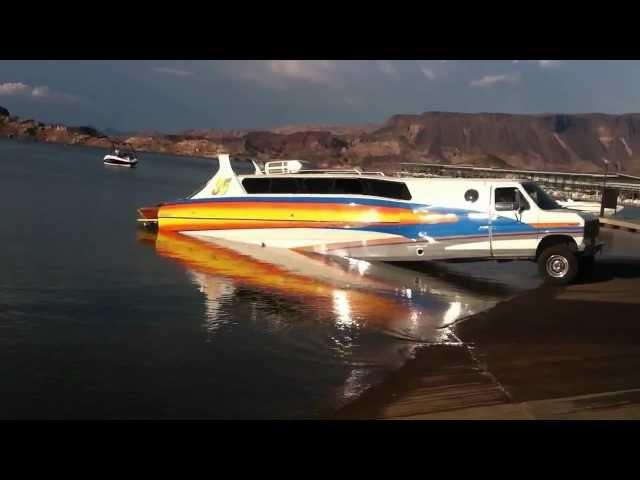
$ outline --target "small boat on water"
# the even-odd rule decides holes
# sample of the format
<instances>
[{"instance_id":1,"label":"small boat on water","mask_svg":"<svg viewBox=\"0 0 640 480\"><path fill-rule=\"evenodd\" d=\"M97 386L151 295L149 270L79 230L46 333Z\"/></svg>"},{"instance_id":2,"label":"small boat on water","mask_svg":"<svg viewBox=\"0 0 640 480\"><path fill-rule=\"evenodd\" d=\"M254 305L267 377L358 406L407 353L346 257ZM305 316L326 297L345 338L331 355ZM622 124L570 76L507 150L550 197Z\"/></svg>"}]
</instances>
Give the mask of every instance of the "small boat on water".
<instances>
[{"instance_id":1,"label":"small boat on water","mask_svg":"<svg viewBox=\"0 0 640 480\"><path fill-rule=\"evenodd\" d=\"M119 148L114 146L112 153L105 155L103 161L105 165L118 166L122 167L135 168L138 162L137 155L133 147L127 146L123 148Z\"/></svg>"}]
</instances>

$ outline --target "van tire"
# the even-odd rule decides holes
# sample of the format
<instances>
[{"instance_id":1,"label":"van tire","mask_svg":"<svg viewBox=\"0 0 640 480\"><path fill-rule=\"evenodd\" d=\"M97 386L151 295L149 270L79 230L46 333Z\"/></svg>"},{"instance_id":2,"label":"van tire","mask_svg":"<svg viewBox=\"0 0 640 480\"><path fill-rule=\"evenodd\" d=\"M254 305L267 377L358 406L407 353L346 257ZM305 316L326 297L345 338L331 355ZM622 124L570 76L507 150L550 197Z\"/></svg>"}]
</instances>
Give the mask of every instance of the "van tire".
<instances>
[{"instance_id":1,"label":"van tire","mask_svg":"<svg viewBox=\"0 0 640 480\"><path fill-rule=\"evenodd\" d=\"M539 272L546 283L554 285L566 285L572 282L577 275L579 267L578 260L575 253L569 246L562 244L556 244L545 249L540 255L537 262Z\"/></svg>"}]
</instances>

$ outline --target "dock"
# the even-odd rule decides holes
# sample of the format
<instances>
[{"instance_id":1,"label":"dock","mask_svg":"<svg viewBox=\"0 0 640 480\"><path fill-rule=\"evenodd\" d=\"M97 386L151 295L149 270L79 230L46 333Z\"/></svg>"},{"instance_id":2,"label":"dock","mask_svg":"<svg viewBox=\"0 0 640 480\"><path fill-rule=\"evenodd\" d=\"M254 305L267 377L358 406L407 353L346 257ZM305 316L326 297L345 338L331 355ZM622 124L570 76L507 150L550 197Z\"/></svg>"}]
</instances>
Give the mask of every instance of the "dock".
<instances>
[{"instance_id":1,"label":"dock","mask_svg":"<svg viewBox=\"0 0 640 480\"><path fill-rule=\"evenodd\" d=\"M610 228L620 230L625 230L629 232L636 233L640 233L640 224L622 220L611 218L603 217L598 219L601 227Z\"/></svg>"},{"instance_id":2,"label":"dock","mask_svg":"<svg viewBox=\"0 0 640 480\"><path fill-rule=\"evenodd\" d=\"M565 287L543 286L517 296L457 324L452 331L461 343L425 345L400 369L389 374L385 380L336 412L333 418L342 419L640 419L640 297L640 237L634 234L640 225L601 218L608 223L602 239L613 248L597 262L593 277ZM633 228L635 232L624 231L624 227Z\"/></svg>"}]
</instances>

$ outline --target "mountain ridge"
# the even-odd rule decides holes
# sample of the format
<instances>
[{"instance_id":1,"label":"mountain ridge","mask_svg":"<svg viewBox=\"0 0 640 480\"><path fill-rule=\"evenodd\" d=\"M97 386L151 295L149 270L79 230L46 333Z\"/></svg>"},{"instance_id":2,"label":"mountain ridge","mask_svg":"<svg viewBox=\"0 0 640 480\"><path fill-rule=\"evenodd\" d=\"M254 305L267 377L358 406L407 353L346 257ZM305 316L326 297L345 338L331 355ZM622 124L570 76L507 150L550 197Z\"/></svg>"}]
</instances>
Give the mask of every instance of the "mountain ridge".
<instances>
[{"instance_id":1,"label":"mountain ridge","mask_svg":"<svg viewBox=\"0 0 640 480\"><path fill-rule=\"evenodd\" d=\"M269 129L206 129L188 130L175 134L135 134L117 138L130 144L138 150L182 155L213 156L222 153L253 156L261 160L294 158L308 160L320 167L352 166L397 171L403 162L483 166L521 169L584 172L601 172L606 158L612 169L623 173L640 174L640 113L613 114L605 113L570 113L514 114L496 112L466 113L437 111L414 114L394 114L381 124L335 125L308 124L279 126ZM109 148L112 138L90 127L67 127L11 117L6 109L0 108L0 135L50 142L81 144Z\"/></svg>"}]
</instances>

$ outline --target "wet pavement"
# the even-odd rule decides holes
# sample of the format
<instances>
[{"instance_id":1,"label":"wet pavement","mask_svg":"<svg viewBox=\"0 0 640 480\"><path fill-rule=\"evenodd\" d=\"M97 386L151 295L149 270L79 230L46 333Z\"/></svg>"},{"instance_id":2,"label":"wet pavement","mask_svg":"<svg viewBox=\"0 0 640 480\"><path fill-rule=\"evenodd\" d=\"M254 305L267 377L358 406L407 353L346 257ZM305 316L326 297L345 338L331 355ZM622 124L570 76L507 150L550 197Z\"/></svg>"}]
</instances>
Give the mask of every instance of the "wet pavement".
<instances>
[{"instance_id":1,"label":"wet pavement","mask_svg":"<svg viewBox=\"0 0 640 480\"><path fill-rule=\"evenodd\" d=\"M359 400L338 411L338 418L640 418L640 300L640 235L603 229L602 236L608 246L599 261L593 277L566 287L541 286L498 304L493 308L458 322L452 332L462 343L455 345L435 345L419 349L403 368L391 374L386 381L364 393Z\"/></svg>"}]
</instances>

